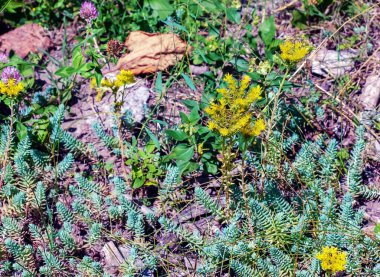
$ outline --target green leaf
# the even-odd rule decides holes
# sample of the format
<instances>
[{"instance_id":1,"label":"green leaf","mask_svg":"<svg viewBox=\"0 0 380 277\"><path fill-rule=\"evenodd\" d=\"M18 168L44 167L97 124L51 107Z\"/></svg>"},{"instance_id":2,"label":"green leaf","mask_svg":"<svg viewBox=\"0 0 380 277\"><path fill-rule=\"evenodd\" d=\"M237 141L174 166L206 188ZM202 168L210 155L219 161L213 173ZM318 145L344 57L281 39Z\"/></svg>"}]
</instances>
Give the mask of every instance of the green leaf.
<instances>
[{"instance_id":1,"label":"green leaf","mask_svg":"<svg viewBox=\"0 0 380 277\"><path fill-rule=\"evenodd\" d=\"M183 26L177 23L172 20L164 20L166 21L161 21L165 24L173 29L177 29L182 31L188 34L189 33L187 29Z\"/></svg>"},{"instance_id":2,"label":"green leaf","mask_svg":"<svg viewBox=\"0 0 380 277\"><path fill-rule=\"evenodd\" d=\"M67 78L74 74L76 70L75 68L69 66L67 67L62 67L58 69L55 73L55 75L62 77Z\"/></svg>"},{"instance_id":3,"label":"green leaf","mask_svg":"<svg viewBox=\"0 0 380 277\"><path fill-rule=\"evenodd\" d=\"M238 57L236 57L230 60L231 64L235 66L235 68L239 71L247 71L249 68L249 64L245 59Z\"/></svg>"},{"instance_id":4,"label":"green leaf","mask_svg":"<svg viewBox=\"0 0 380 277\"><path fill-rule=\"evenodd\" d=\"M190 123L190 121L188 117L185 113L181 112L179 113L182 123Z\"/></svg>"},{"instance_id":5,"label":"green leaf","mask_svg":"<svg viewBox=\"0 0 380 277\"><path fill-rule=\"evenodd\" d=\"M187 108L191 109L195 108L199 109L199 103L197 101L189 99L185 99L187 100L183 100L182 102Z\"/></svg>"},{"instance_id":6,"label":"green leaf","mask_svg":"<svg viewBox=\"0 0 380 277\"><path fill-rule=\"evenodd\" d=\"M15 1L9 1L5 4L7 5L3 8L6 8L7 12L12 13L17 13L17 10L16 9L20 8L25 6L25 4L21 2L19 3Z\"/></svg>"},{"instance_id":7,"label":"green leaf","mask_svg":"<svg viewBox=\"0 0 380 277\"><path fill-rule=\"evenodd\" d=\"M166 132L164 133L166 133L168 137L172 138L177 141L182 141L188 138L188 136L185 132L178 130L166 130Z\"/></svg>"},{"instance_id":8,"label":"green leaf","mask_svg":"<svg viewBox=\"0 0 380 277\"><path fill-rule=\"evenodd\" d=\"M146 3L153 11L153 16L156 17L157 17L162 20L166 19L167 17L173 13L174 9L172 5L170 4L169 0L147 0L146 2L144 0L144 6L145 4Z\"/></svg>"},{"instance_id":9,"label":"green leaf","mask_svg":"<svg viewBox=\"0 0 380 277\"><path fill-rule=\"evenodd\" d=\"M155 90L161 95L163 91L162 73L163 72L158 72L156 78L155 86Z\"/></svg>"},{"instance_id":10,"label":"green leaf","mask_svg":"<svg viewBox=\"0 0 380 277\"><path fill-rule=\"evenodd\" d=\"M199 114L199 110L198 107L194 107L191 111L189 115L187 116L191 124L194 124L198 122L200 118Z\"/></svg>"},{"instance_id":11,"label":"green leaf","mask_svg":"<svg viewBox=\"0 0 380 277\"><path fill-rule=\"evenodd\" d=\"M227 11L227 16L228 20L229 20L234 23L236 24L240 24L241 19L241 15L240 14L236 8L228 8Z\"/></svg>"},{"instance_id":12,"label":"green leaf","mask_svg":"<svg viewBox=\"0 0 380 277\"><path fill-rule=\"evenodd\" d=\"M174 159L176 160L183 161L190 161L194 155L194 146L190 146L186 144L180 144L174 148L172 152L169 156Z\"/></svg>"},{"instance_id":13,"label":"green leaf","mask_svg":"<svg viewBox=\"0 0 380 277\"><path fill-rule=\"evenodd\" d=\"M294 10L293 13L293 17L291 22L293 26L294 26L300 29L303 29L307 27L307 19L305 13L298 10Z\"/></svg>"},{"instance_id":14,"label":"green leaf","mask_svg":"<svg viewBox=\"0 0 380 277\"><path fill-rule=\"evenodd\" d=\"M157 149L160 149L160 143L157 137L147 128L145 128L145 130L150 138L151 138L152 142L153 142Z\"/></svg>"},{"instance_id":15,"label":"green leaf","mask_svg":"<svg viewBox=\"0 0 380 277\"><path fill-rule=\"evenodd\" d=\"M218 171L218 166L215 164L208 162L206 163L205 164L207 172L211 173L212 174L216 174Z\"/></svg>"},{"instance_id":16,"label":"green leaf","mask_svg":"<svg viewBox=\"0 0 380 277\"><path fill-rule=\"evenodd\" d=\"M143 186L145 182L145 178L141 177L143 178L136 178L133 182L133 183L132 187L135 189L139 188Z\"/></svg>"},{"instance_id":17,"label":"green leaf","mask_svg":"<svg viewBox=\"0 0 380 277\"><path fill-rule=\"evenodd\" d=\"M74 68L78 69L85 63L85 59L82 53L82 51L81 47L76 47L73 52L72 64Z\"/></svg>"},{"instance_id":18,"label":"green leaf","mask_svg":"<svg viewBox=\"0 0 380 277\"><path fill-rule=\"evenodd\" d=\"M181 174L186 173L190 173L198 169L199 169L199 164L194 162L178 162L177 165Z\"/></svg>"},{"instance_id":19,"label":"green leaf","mask_svg":"<svg viewBox=\"0 0 380 277\"><path fill-rule=\"evenodd\" d=\"M21 140L25 138L27 134L27 127L23 124L21 122L17 122L16 124L17 136L19 140Z\"/></svg>"},{"instance_id":20,"label":"green leaf","mask_svg":"<svg viewBox=\"0 0 380 277\"><path fill-rule=\"evenodd\" d=\"M188 85L191 90L195 91L196 89L196 88L192 80L187 74L183 73L181 74L185 81L187 85Z\"/></svg>"},{"instance_id":21,"label":"green leaf","mask_svg":"<svg viewBox=\"0 0 380 277\"><path fill-rule=\"evenodd\" d=\"M4 10L11 1L12 0L7 0L3 2L2 0L3 3L0 4L0 13L3 13Z\"/></svg>"},{"instance_id":22,"label":"green leaf","mask_svg":"<svg viewBox=\"0 0 380 277\"><path fill-rule=\"evenodd\" d=\"M375 225L374 232L375 234L379 236L380 236L380 223L378 223Z\"/></svg>"},{"instance_id":23,"label":"green leaf","mask_svg":"<svg viewBox=\"0 0 380 277\"><path fill-rule=\"evenodd\" d=\"M275 37L276 32L275 21L273 16L268 17L270 18L265 19L263 23L260 25L259 30L259 35L266 47L269 47L274 39Z\"/></svg>"}]
</instances>

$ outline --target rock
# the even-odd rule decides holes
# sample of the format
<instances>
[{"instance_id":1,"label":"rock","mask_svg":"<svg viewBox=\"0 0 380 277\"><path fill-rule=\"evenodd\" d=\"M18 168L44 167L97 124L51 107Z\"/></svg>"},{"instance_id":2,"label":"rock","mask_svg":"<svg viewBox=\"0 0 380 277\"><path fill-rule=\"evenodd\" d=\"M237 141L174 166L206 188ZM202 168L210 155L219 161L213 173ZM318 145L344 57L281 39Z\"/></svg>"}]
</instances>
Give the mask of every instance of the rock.
<instances>
[{"instance_id":1,"label":"rock","mask_svg":"<svg viewBox=\"0 0 380 277\"><path fill-rule=\"evenodd\" d=\"M328 50L325 48L321 48L312 59L312 73L326 77L329 76L336 78L341 76L352 69L354 65L354 59L357 55L356 53L349 51L340 51L340 52L333 50Z\"/></svg>"},{"instance_id":2,"label":"rock","mask_svg":"<svg viewBox=\"0 0 380 277\"><path fill-rule=\"evenodd\" d=\"M375 137L371 136L368 139L366 146L365 152L368 157L375 161L376 161L380 162L380 143Z\"/></svg>"},{"instance_id":3,"label":"rock","mask_svg":"<svg viewBox=\"0 0 380 277\"><path fill-rule=\"evenodd\" d=\"M100 122L109 135L113 134L114 119L113 106L115 100L113 94L107 91L100 102L95 101L96 93L86 86L83 86L80 93L76 95L76 103L71 106L69 111L66 115L63 123L62 128L81 141L86 144L93 144L98 151L98 154L103 157L106 161L112 162L114 158L110 156L111 152L107 149L96 135L92 127L96 122ZM145 107L147 104L149 96L149 89L138 81L138 82L132 85L127 88L122 107L120 111L125 112L129 109L133 118L133 122L140 122L143 120L145 113Z\"/></svg>"},{"instance_id":4,"label":"rock","mask_svg":"<svg viewBox=\"0 0 380 277\"><path fill-rule=\"evenodd\" d=\"M366 82L359 97L359 99L363 106L366 110L372 110L376 108L380 100L380 75L378 74L374 74L367 77Z\"/></svg>"},{"instance_id":5,"label":"rock","mask_svg":"<svg viewBox=\"0 0 380 277\"><path fill-rule=\"evenodd\" d=\"M102 249L102 251L104 254L105 259L106 267L117 267L124 262L125 259L122 254L116 246L114 242L110 241L112 242L107 242Z\"/></svg>"},{"instance_id":6,"label":"rock","mask_svg":"<svg viewBox=\"0 0 380 277\"><path fill-rule=\"evenodd\" d=\"M149 89L145 86L141 86L134 90L128 92L125 100L121 109L121 112L124 113L128 110L132 113L134 121L141 123L145 116L146 105L147 105L150 94L150 93Z\"/></svg>"},{"instance_id":7,"label":"rock","mask_svg":"<svg viewBox=\"0 0 380 277\"><path fill-rule=\"evenodd\" d=\"M122 115L128 111L130 111L132 116L135 123L140 123L144 119L145 115L146 106L148 102L150 94L149 88L143 85L139 81L135 83L119 89L118 93L119 99L117 99L118 102L122 102L121 111ZM112 98L107 101L107 105L104 105L103 99L98 107L99 111L102 112L103 108L105 113L112 114L112 106L114 97L109 93L108 95ZM116 78L116 74L110 73L105 75L105 77L112 80ZM110 121L106 121L111 125L112 123L112 117L110 117Z\"/></svg>"},{"instance_id":8,"label":"rock","mask_svg":"<svg viewBox=\"0 0 380 277\"><path fill-rule=\"evenodd\" d=\"M200 66L190 65L190 70L193 75L199 75L204 74L204 73L209 71L209 67L207 66Z\"/></svg>"},{"instance_id":9,"label":"rock","mask_svg":"<svg viewBox=\"0 0 380 277\"><path fill-rule=\"evenodd\" d=\"M369 201L364 205L365 211L364 218L371 222L376 223L374 224L380 223L380 201L374 200L370 201Z\"/></svg>"},{"instance_id":10,"label":"rock","mask_svg":"<svg viewBox=\"0 0 380 277\"><path fill-rule=\"evenodd\" d=\"M39 52L40 49L47 50L51 45L51 41L47 34L46 30L38 24L27 24L6 33L0 36L0 46L3 53L4 51L8 54L12 50L19 56L24 59L29 53L34 52L34 53Z\"/></svg>"},{"instance_id":11,"label":"rock","mask_svg":"<svg viewBox=\"0 0 380 277\"><path fill-rule=\"evenodd\" d=\"M375 161L376 161L380 162L380 143L377 137L376 137L372 134L368 132L367 131L365 138L366 139L365 156ZM374 128L374 124L379 124L380 122L380 118L379 114L376 110L372 109L374 110L366 110L362 112L359 114L360 122L365 125L368 126L373 126Z\"/></svg>"}]
</instances>

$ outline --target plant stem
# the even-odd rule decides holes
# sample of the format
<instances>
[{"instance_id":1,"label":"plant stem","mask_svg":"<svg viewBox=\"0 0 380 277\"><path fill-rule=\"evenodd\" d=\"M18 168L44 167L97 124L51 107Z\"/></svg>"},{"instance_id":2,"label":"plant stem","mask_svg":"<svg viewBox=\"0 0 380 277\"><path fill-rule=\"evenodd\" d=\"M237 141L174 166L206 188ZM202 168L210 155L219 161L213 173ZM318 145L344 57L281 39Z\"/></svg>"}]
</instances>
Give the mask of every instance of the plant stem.
<instances>
[{"instance_id":1,"label":"plant stem","mask_svg":"<svg viewBox=\"0 0 380 277\"><path fill-rule=\"evenodd\" d=\"M227 141L227 138L223 137L222 140L222 160L223 164L221 169L222 171L222 182L225 193L226 201L226 216L228 217L230 214L230 188L231 178L230 174L231 166L231 140Z\"/></svg>"},{"instance_id":2,"label":"plant stem","mask_svg":"<svg viewBox=\"0 0 380 277\"><path fill-rule=\"evenodd\" d=\"M284 75L279 87L278 91L274 97L274 101L271 115L269 122L268 120L267 128L267 132L265 138L265 142L268 144L272 132L272 128L274 127L273 123L275 119L280 96L286 79L288 75L289 71L289 67L287 67ZM262 158L263 163L265 163L268 150L268 145L266 145L265 144L264 151ZM265 175L262 175L261 182L261 188L259 191L263 192L264 188L264 183L263 185Z\"/></svg>"},{"instance_id":3,"label":"plant stem","mask_svg":"<svg viewBox=\"0 0 380 277\"><path fill-rule=\"evenodd\" d=\"M117 100L118 88L117 90L113 92L115 97L115 102L114 100L115 108L115 115L117 119L118 137L119 146L121 151L121 164L124 175L125 181L129 180L128 179L128 172L125 165L125 153L124 142L122 132L122 122L121 117L120 108L117 104ZM122 101L123 101L124 95L123 93L122 97Z\"/></svg>"},{"instance_id":4,"label":"plant stem","mask_svg":"<svg viewBox=\"0 0 380 277\"><path fill-rule=\"evenodd\" d=\"M245 182L245 154L247 150L247 141L244 141L243 144L242 159L241 178L241 188L243 196L244 206L246 215L249 223L249 227L251 234L252 236L253 234L253 230L251 222L250 211L248 206L247 189L247 185Z\"/></svg>"}]
</instances>

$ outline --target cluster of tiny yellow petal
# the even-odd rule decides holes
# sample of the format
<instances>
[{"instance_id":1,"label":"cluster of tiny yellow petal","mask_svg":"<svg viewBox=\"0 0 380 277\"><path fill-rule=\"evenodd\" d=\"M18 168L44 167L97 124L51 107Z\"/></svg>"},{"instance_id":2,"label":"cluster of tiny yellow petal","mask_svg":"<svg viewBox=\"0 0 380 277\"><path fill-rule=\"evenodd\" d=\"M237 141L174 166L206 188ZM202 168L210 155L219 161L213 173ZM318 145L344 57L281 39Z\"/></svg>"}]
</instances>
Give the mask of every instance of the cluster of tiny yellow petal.
<instances>
[{"instance_id":1,"label":"cluster of tiny yellow petal","mask_svg":"<svg viewBox=\"0 0 380 277\"><path fill-rule=\"evenodd\" d=\"M260 133L266 129L265 121L261 118L257 120L252 124L247 125L246 128L242 129L241 131L243 135L248 136L256 136L260 135Z\"/></svg>"},{"instance_id":2,"label":"cluster of tiny yellow petal","mask_svg":"<svg viewBox=\"0 0 380 277\"><path fill-rule=\"evenodd\" d=\"M17 97L24 88L24 84L23 86L22 82L18 82L14 79L9 79L7 83L5 83L2 81L0 81L0 93L4 94L10 97Z\"/></svg>"},{"instance_id":3,"label":"cluster of tiny yellow petal","mask_svg":"<svg viewBox=\"0 0 380 277\"><path fill-rule=\"evenodd\" d=\"M294 64L298 62L304 58L309 52L310 50L310 45L305 41L307 40L287 40L281 44L279 46L281 51L280 56L284 61L290 63L290 64Z\"/></svg>"},{"instance_id":4,"label":"cluster of tiny yellow petal","mask_svg":"<svg viewBox=\"0 0 380 277\"><path fill-rule=\"evenodd\" d=\"M115 86L117 87L121 87L125 85L134 83L135 81L134 74L129 70L121 70L119 74L116 77Z\"/></svg>"},{"instance_id":5,"label":"cluster of tiny yellow petal","mask_svg":"<svg viewBox=\"0 0 380 277\"><path fill-rule=\"evenodd\" d=\"M321 261L321 263L322 269L333 274L339 271L341 271L345 270L346 264L347 263L346 252L340 251L335 247L331 247L327 246L328 247L323 247L321 252L317 253L316 258Z\"/></svg>"},{"instance_id":6,"label":"cluster of tiny yellow petal","mask_svg":"<svg viewBox=\"0 0 380 277\"><path fill-rule=\"evenodd\" d=\"M265 122L261 119L257 120L253 125L252 118L253 117L252 110L252 104L261 98L261 87L257 86L249 88L251 80L247 75L243 77L239 86L235 79L229 73L223 78L227 85L227 87L218 89L217 91L222 97L217 101L212 102L204 111L211 117L208 123L208 128L211 130L217 131L221 136L228 137L240 132L248 136L258 136L265 128Z\"/></svg>"},{"instance_id":7,"label":"cluster of tiny yellow petal","mask_svg":"<svg viewBox=\"0 0 380 277\"><path fill-rule=\"evenodd\" d=\"M104 87L109 88L113 90L116 90L126 85L131 84L135 82L135 78L133 73L129 70L121 70L119 74L117 75L115 79L110 78L106 77L101 80L100 87ZM90 85L91 88L97 88L96 78L92 78Z\"/></svg>"}]
</instances>

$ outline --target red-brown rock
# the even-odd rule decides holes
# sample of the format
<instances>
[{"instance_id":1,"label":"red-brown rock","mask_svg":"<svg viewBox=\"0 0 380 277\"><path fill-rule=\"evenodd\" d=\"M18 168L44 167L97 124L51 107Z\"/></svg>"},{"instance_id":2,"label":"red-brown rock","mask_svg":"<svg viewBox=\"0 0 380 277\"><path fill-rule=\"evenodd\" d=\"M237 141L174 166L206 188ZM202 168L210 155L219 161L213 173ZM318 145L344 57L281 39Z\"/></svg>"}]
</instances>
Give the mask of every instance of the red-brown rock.
<instances>
[{"instance_id":1,"label":"red-brown rock","mask_svg":"<svg viewBox=\"0 0 380 277\"><path fill-rule=\"evenodd\" d=\"M7 54L12 50L19 56L24 59L29 53L34 52L34 53L39 52L40 49L47 50L51 45L51 41L47 34L46 30L38 24L27 24L15 29L0 36L0 46L1 52L6 52Z\"/></svg>"}]
</instances>

